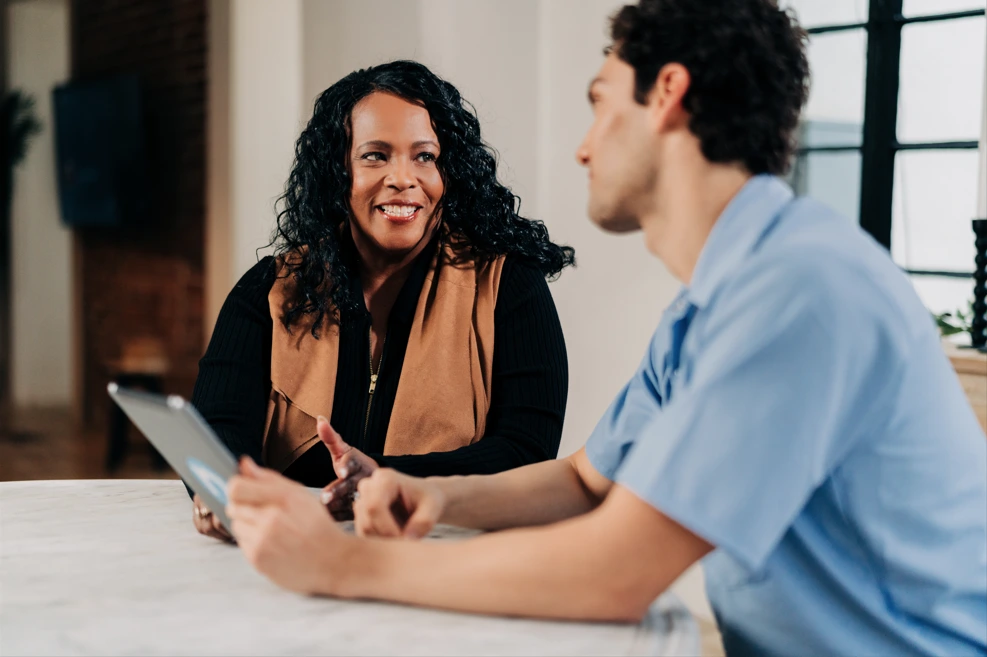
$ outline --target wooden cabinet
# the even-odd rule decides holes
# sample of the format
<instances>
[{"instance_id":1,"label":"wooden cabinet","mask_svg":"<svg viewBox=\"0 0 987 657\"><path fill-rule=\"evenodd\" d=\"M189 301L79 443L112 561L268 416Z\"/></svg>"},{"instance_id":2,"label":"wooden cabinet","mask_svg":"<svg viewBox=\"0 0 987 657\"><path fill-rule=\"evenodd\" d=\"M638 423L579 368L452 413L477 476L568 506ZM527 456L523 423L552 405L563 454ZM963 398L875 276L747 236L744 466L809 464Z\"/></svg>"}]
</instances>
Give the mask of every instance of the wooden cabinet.
<instances>
[{"instance_id":1,"label":"wooden cabinet","mask_svg":"<svg viewBox=\"0 0 987 657\"><path fill-rule=\"evenodd\" d=\"M970 349L961 349L950 343L944 343L944 347L983 429L987 432L987 354Z\"/></svg>"}]
</instances>

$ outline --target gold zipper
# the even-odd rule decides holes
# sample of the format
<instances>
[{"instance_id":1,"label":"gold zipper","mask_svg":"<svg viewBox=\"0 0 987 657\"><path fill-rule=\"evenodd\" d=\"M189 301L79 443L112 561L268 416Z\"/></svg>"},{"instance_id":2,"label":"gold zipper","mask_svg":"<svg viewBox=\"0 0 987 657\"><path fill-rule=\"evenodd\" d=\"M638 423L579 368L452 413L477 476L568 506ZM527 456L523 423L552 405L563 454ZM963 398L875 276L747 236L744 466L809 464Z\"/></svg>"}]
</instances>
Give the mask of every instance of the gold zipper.
<instances>
[{"instance_id":1,"label":"gold zipper","mask_svg":"<svg viewBox=\"0 0 987 657\"><path fill-rule=\"evenodd\" d=\"M383 359L383 352L386 345L386 333L382 342L382 350L381 359L375 374L373 366L372 333L372 326L368 331L368 342L370 373L369 394L365 421L364 436L365 438L369 425L370 412L378 378Z\"/></svg>"}]
</instances>

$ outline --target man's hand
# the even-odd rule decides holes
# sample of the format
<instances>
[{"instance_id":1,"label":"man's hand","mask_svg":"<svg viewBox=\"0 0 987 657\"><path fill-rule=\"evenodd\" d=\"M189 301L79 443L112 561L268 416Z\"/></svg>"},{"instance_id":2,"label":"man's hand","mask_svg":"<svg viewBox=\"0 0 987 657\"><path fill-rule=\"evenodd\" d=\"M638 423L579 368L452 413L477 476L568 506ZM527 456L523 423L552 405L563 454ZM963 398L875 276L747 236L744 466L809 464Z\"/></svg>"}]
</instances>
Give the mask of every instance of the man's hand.
<instances>
[{"instance_id":1,"label":"man's hand","mask_svg":"<svg viewBox=\"0 0 987 657\"><path fill-rule=\"evenodd\" d=\"M301 593L333 595L336 588L336 575L347 563L344 553L346 546L354 540L338 528L326 512L325 508L311 491L271 470L260 468L248 456L241 460L241 474L232 478L228 486L229 505L226 512L232 520L231 530L248 561L260 572L282 587Z\"/></svg>"},{"instance_id":2,"label":"man's hand","mask_svg":"<svg viewBox=\"0 0 987 657\"><path fill-rule=\"evenodd\" d=\"M193 498L193 523L198 532L204 535L226 542L233 543L233 538L222 524L217 516L210 511L196 494Z\"/></svg>"},{"instance_id":3,"label":"man's hand","mask_svg":"<svg viewBox=\"0 0 987 657\"><path fill-rule=\"evenodd\" d=\"M332 427L325 417L320 416L317 420L317 428L319 436L330 452L337 480L323 488L323 500L333 517L338 520L348 520L353 518L352 503L357 484L378 469L378 464L371 458L359 450L346 443Z\"/></svg>"},{"instance_id":4,"label":"man's hand","mask_svg":"<svg viewBox=\"0 0 987 657\"><path fill-rule=\"evenodd\" d=\"M445 496L437 485L426 480L405 475L389 469L377 469L371 476L360 481L358 485L359 496L353 507L356 531L359 536L403 537L416 539L424 537L441 518L446 502Z\"/></svg>"}]
</instances>

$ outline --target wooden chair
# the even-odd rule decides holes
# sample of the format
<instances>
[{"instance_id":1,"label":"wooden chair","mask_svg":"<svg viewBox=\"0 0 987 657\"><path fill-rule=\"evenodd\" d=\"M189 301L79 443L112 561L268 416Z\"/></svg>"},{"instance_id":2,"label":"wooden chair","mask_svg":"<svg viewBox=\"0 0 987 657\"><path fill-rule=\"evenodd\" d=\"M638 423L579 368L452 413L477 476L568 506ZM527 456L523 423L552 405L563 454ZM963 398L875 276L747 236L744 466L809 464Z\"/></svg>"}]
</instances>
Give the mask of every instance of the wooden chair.
<instances>
[{"instance_id":1,"label":"wooden chair","mask_svg":"<svg viewBox=\"0 0 987 657\"><path fill-rule=\"evenodd\" d=\"M170 371L170 363L163 341L153 337L140 337L125 341L121 349L121 356L107 363L110 379L122 387L142 389L152 393L163 394L164 378ZM111 413L106 458L105 462L107 471L112 473L122 463L128 448L128 433L130 422L126 415L116 404L111 402ZM162 471L168 465L154 447L148 443L155 468Z\"/></svg>"}]
</instances>

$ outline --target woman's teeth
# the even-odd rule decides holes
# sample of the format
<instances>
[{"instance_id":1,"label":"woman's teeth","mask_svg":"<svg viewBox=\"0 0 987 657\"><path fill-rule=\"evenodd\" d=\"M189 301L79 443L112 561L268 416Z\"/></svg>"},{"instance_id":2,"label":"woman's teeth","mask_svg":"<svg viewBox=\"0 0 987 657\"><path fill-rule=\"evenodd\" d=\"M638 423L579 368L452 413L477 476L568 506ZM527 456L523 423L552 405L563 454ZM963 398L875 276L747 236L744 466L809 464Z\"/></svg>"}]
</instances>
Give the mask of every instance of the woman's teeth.
<instances>
[{"instance_id":1,"label":"woman's teeth","mask_svg":"<svg viewBox=\"0 0 987 657\"><path fill-rule=\"evenodd\" d=\"M384 213L391 216L404 217L409 217L415 213L419 209L417 206L401 205L382 205L381 208Z\"/></svg>"}]
</instances>

